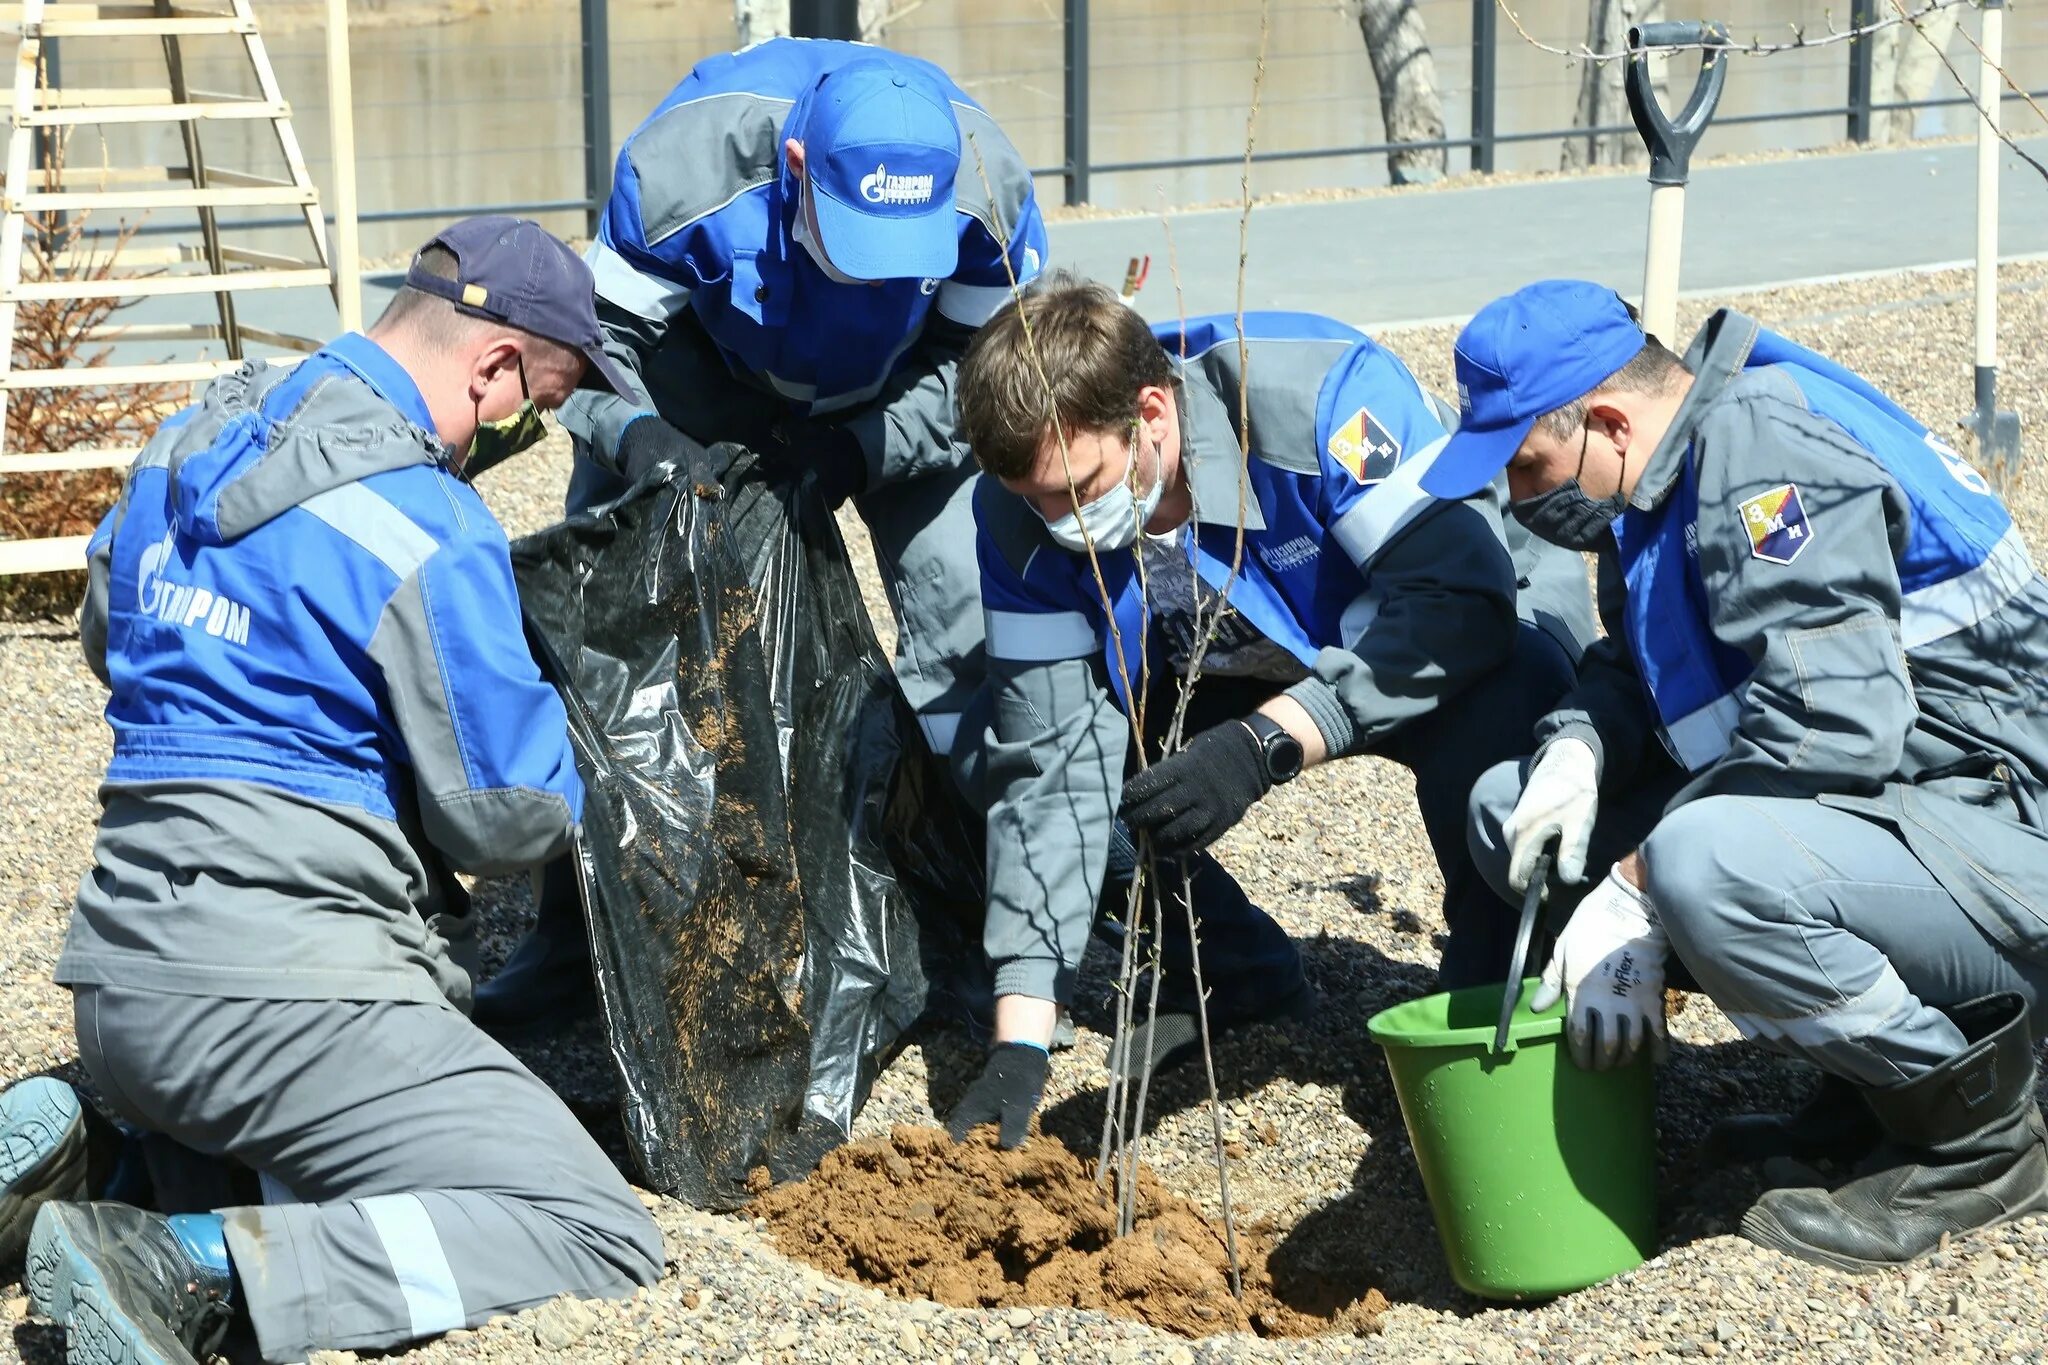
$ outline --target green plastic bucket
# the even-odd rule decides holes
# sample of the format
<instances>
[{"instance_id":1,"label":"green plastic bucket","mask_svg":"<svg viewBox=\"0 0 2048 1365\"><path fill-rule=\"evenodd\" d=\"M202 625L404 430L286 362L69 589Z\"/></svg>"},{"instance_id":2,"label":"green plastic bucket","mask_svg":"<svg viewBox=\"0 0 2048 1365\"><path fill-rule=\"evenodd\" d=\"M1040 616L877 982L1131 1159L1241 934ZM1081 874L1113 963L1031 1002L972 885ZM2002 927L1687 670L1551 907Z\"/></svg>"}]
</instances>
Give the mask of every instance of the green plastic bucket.
<instances>
[{"instance_id":1,"label":"green plastic bucket","mask_svg":"<svg viewBox=\"0 0 2048 1365\"><path fill-rule=\"evenodd\" d=\"M1527 1006L1537 982L1526 981L1512 1022L1508 1050L1491 1055L1503 987L1481 986L1422 998L1381 1011L1368 1022L1369 1034L1384 1050L1451 1273L1468 1292L1494 1299L1543 1298L1582 1288L1636 1267L1653 1251L1656 1226L1653 1070L1647 1057L1604 1073L1580 1070L1563 1046L1564 1006L1534 1015Z\"/></svg>"}]
</instances>

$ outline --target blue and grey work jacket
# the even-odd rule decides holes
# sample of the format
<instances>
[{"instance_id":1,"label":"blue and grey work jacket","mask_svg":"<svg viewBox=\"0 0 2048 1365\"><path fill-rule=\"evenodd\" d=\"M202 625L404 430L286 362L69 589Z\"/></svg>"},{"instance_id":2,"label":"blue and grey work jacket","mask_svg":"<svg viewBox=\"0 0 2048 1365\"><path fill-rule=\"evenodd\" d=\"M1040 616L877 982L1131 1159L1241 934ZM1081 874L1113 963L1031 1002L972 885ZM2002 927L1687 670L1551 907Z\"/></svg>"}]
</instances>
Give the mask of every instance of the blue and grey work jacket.
<instances>
[{"instance_id":1,"label":"blue and grey work jacket","mask_svg":"<svg viewBox=\"0 0 2048 1365\"><path fill-rule=\"evenodd\" d=\"M348 334L290 371L254 362L210 385L200 403L166 422L130 469L121 498L91 539L81 635L89 664L111 689L105 715L114 735L93 869L83 880L57 980L219 996L463 1002L469 985L428 920L441 905L430 857L467 872L499 874L546 860L566 848L585 795L567 740L564 707L527 652L505 534L474 490L453 476L424 399L406 371L366 336Z\"/></svg>"},{"instance_id":2,"label":"blue and grey work jacket","mask_svg":"<svg viewBox=\"0 0 2048 1365\"><path fill-rule=\"evenodd\" d=\"M1417 482L1447 437L1436 406L1398 359L1343 323L1296 313L1247 314L1244 368L1231 318L1204 318L1155 330L1176 364L1181 456L1196 515L1168 544L1211 592L1229 585L1229 608L1299 666L1285 690L1312 715L1332 757L1360 752L1506 660L1516 633L1516 571L1503 537L1499 491L1491 485L1464 502L1432 501ZM1095 908L1126 760L1130 698L1144 673L1139 641L1151 622L1135 552L1100 553L1101 583L1086 557L1060 549L1029 505L984 475L976 499L993 714L980 746L964 746L986 769L967 775L988 797L988 915L985 940L1000 993L1066 999ZM1240 378L1248 377L1248 460L1240 451ZM1230 578L1241 530L1242 567Z\"/></svg>"},{"instance_id":3,"label":"blue and grey work jacket","mask_svg":"<svg viewBox=\"0 0 2048 1365\"><path fill-rule=\"evenodd\" d=\"M1984 479L1950 448L1863 379L1727 310L1710 319L1686 357L1696 380L1614 526L1614 547L1601 553L1601 605L1610 635L1588 652L1579 689L1538 727L1543 738L1574 734L1594 744L1609 790L1656 744L1692 775L1670 806L1713 794L1818 798L1900 828L1918 857L1997 939L2048 954L2048 592L2006 510Z\"/></svg>"},{"instance_id":4,"label":"blue and grey work jacket","mask_svg":"<svg viewBox=\"0 0 2048 1365\"><path fill-rule=\"evenodd\" d=\"M952 440L952 375L961 339L934 335L972 332L1043 265L1047 242L1026 163L992 118L935 65L876 47L839 41L780 38L700 62L626 141L590 260L611 353L640 376L659 407L663 338L683 308L694 313L732 374L812 415L859 411L848 419L867 459L869 488L960 464L967 456ZM959 240L958 266L949 278L841 284L826 276L792 235L800 188L785 159L785 124L802 124L802 104L823 74L853 61L878 59L914 68L948 94L962 133L962 158L954 189ZM600 464L618 471L616 454L622 429L644 409L614 395L583 393L564 408L564 422Z\"/></svg>"}]
</instances>

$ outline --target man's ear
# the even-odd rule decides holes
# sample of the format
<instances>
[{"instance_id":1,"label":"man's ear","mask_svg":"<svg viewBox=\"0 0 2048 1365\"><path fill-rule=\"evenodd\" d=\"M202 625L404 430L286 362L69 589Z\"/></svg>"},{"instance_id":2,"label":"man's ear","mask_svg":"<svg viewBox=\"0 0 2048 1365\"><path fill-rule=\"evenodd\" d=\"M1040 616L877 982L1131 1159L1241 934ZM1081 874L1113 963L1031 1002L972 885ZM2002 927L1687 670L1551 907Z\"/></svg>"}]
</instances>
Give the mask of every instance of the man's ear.
<instances>
[{"instance_id":1,"label":"man's ear","mask_svg":"<svg viewBox=\"0 0 2048 1365\"><path fill-rule=\"evenodd\" d=\"M804 175L805 157L803 145L798 139L790 138L785 140L784 148L785 160L792 174L800 178Z\"/></svg>"},{"instance_id":2,"label":"man's ear","mask_svg":"<svg viewBox=\"0 0 2048 1365\"><path fill-rule=\"evenodd\" d=\"M1163 439L1161 426L1172 407L1171 391L1162 385L1147 385L1139 391L1137 408L1139 420L1147 429L1147 434L1156 440Z\"/></svg>"},{"instance_id":3,"label":"man's ear","mask_svg":"<svg viewBox=\"0 0 2048 1365\"><path fill-rule=\"evenodd\" d=\"M469 392L474 402L479 401L504 372L517 370L520 353L518 344L509 338L500 338L492 341L479 350L471 365Z\"/></svg>"},{"instance_id":4,"label":"man's ear","mask_svg":"<svg viewBox=\"0 0 2048 1365\"><path fill-rule=\"evenodd\" d=\"M1626 453L1633 433L1629 415L1625 409L1610 400L1596 397L1588 400L1586 424L1589 431L1606 438L1619 452Z\"/></svg>"}]
</instances>

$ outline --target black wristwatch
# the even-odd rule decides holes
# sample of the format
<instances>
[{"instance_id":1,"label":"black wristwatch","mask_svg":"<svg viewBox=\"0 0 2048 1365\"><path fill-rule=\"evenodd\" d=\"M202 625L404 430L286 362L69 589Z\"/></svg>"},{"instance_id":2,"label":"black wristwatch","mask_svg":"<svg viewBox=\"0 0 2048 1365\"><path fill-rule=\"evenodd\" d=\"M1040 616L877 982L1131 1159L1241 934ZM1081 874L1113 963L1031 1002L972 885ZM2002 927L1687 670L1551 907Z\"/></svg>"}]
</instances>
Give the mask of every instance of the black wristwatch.
<instances>
[{"instance_id":1,"label":"black wristwatch","mask_svg":"<svg viewBox=\"0 0 2048 1365\"><path fill-rule=\"evenodd\" d=\"M1304 755L1301 743L1277 722L1262 714L1256 712L1242 719L1258 743L1266 772L1272 784L1279 785L1296 777L1303 769Z\"/></svg>"}]
</instances>

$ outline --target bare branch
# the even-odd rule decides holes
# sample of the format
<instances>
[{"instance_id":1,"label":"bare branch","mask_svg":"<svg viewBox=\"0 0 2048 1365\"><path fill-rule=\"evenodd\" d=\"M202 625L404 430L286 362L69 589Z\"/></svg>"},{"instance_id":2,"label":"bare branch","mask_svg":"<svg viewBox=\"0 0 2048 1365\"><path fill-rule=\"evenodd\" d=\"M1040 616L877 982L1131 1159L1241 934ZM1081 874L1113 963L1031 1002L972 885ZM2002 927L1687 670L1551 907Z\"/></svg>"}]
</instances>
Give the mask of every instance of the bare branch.
<instances>
[{"instance_id":1,"label":"bare branch","mask_svg":"<svg viewBox=\"0 0 2048 1365\"><path fill-rule=\"evenodd\" d=\"M1650 50L1662 55L1691 50L1729 52L1753 57L1829 46L1867 36L1904 23L1911 23L1935 12L1974 3L1976 0L1927 0L1909 13L1895 4L1900 13L1864 25L1836 30L1830 18L1825 35L1809 36L1802 25L1790 24L1791 40L1769 43L1756 38L1744 43L1733 40L1664 45L1653 48L1626 48L1596 53L1584 44L1570 48L1544 43L1531 34L1507 0L1496 0L1497 6L1526 44L1539 50L1574 61L1604 63Z\"/></svg>"},{"instance_id":2,"label":"bare branch","mask_svg":"<svg viewBox=\"0 0 2048 1365\"><path fill-rule=\"evenodd\" d=\"M2002 125L1991 120L1990 110L1985 101L1990 92L1974 91L1969 83L1949 58L1941 45L1936 43L1921 30L1919 20L1924 11L1907 14L1898 0L1888 0L1900 17L1898 21L1910 24L1928 43L1969 101L1979 117L1992 125L1994 133L2006 146L2048 181L2048 165L2024 149ZM2007 84L2012 84L2012 77L2001 67L1997 67L1999 74ZM1983 57L1983 48L1965 34L1972 47ZM2038 114L2041 108L2028 96L2028 101Z\"/></svg>"}]
</instances>

